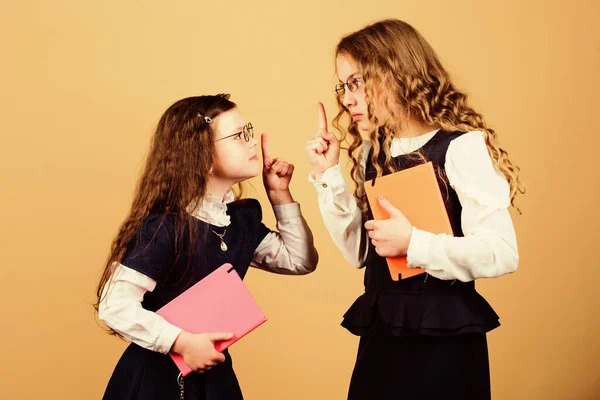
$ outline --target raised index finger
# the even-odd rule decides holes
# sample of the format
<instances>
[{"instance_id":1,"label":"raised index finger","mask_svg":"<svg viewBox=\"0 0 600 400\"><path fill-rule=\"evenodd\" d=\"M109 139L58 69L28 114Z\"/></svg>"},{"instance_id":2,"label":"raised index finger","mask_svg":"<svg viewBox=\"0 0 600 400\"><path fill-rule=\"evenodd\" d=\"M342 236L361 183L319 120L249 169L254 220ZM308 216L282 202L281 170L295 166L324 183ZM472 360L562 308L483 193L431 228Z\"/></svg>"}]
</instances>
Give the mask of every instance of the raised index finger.
<instances>
[{"instance_id":1,"label":"raised index finger","mask_svg":"<svg viewBox=\"0 0 600 400\"><path fill-rule=\"evenodd\" d=\"M263 159L263 164L268 167L270 167L272 163L272 159L270 153L268 149L268 138L267 133L263 133L261 136L261 144Z\"/></svg>"},{"instance_id":2,"label":"raised index finger","mask_svg":"<svg viewBox=\"0 0 600 400\"><path fill-rule=\"evenodd\" d=\"M327 131L327 119L324 107L322 103L318 101L318 117L319 123L318 128L322 130Z\"/></svg>"}]
</instances>

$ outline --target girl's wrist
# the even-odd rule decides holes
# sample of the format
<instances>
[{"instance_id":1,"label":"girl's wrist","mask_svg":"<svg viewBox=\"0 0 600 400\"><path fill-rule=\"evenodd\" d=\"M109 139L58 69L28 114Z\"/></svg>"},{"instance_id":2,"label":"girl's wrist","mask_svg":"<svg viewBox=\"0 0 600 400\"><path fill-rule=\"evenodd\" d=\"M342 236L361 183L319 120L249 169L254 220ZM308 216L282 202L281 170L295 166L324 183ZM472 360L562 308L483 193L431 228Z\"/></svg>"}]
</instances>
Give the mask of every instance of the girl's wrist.
<instances>
[{"instance_id":1,"label":"girl's wrist","mask_svg":"<svg viewBox=\"0 0 600 400\"><path fill-rule=\"evenodd\" d=\"M174 342L171 350L176 353L182 355L185 350L187 346L188 340L190 334L187 332L182 330L175 340Z\"/></svg>"},{"instance_id":2,"label":"girl's wrist","mask_svg":"<svg viewBox=\"0 0 600 400\"><path fill-rule=\"evenodd\" d=\"M289 190L284 191L267 191L267 195L270 202L272 206L288 204L295 202Z\"/></svg>"}]
</instances>

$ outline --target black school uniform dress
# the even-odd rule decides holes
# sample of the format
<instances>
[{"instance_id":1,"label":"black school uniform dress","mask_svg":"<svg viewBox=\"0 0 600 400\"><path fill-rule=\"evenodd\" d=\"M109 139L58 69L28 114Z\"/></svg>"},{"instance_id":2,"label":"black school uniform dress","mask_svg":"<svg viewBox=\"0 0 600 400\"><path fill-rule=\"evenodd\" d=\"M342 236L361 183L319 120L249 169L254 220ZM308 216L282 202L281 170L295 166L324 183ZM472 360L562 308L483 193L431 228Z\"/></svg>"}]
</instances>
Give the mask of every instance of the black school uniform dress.
<instances>
[{"instance_id":1,"label":"black school uniform dress","mask_svg":"<svg viewBox=\"0 0 600 400\"><path fill-rule=\"evenodd\" d=\"M446 281L424 274L398 281L392 281L385 259L376 253L370 242L365 267L365 293L359 297L345 314L342 325L360 338L357 358L349 389L348 400L490 399L490 380L486 333L499 326L498 316L484 298L477 293L474 282ZM443 176L446 153L450 142L462 134L438 131L420 150L438 171L438 181L455 237L463 236L461 225L461 206L456 192L439 175ZM392 164L399 170L409 168L419 163L405 154L392 158ZM372 149L366 164L365 181L373 179L377 174L371 160ZM384 166L385 156L382 151L377 161ZM370 208L366 218L373 219ZM384 175L391 173L384 168Z\"/></svg>"},{"instance_id":2,"label":"black school uniform dress","mask_svg":"<svg viewBox=\"0 0 600 400\"><path fill-rule=\"evenodd\" d=\"M151 214L144 223L140 233L128 249L121 264L149 276L157 282L155 290L145 294L141 307L150 311L156 311L224 263L231 263L243 280L253 257L255 250L270 230L263 224L260 204L254 198L229 203L227 212L230 216L231 222L223 239L227 245L227 252L220 249L221 241L211 230L221 234L225 229L198 220L196 233L199 246L190 257L188 241L184 240L180 243L174 243L175 231L175 217L164 217L158 214ZM108 384L103 399L108 400L180 400L180 388L177 380L179 371L169 355L145 349L133 343L127 348L117 364ZM226 361L201 374L193 372L184 378L184 399L189 400L239 400L243 398L233 367L229 352L224 350Z\"/></svg>"}]
</instances>

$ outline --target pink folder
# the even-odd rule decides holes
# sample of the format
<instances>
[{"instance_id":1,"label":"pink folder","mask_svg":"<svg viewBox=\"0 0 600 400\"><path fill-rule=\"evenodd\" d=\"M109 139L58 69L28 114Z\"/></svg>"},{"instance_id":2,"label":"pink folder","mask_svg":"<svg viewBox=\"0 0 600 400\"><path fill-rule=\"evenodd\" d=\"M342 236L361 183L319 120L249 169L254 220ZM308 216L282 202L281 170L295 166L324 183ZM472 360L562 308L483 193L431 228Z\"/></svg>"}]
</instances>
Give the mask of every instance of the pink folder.
<instances>
[{"instance_id":1,"label":"pink folder","mask_svg":"<svg viewBox=\"0 0 600 400\"><path fill-rule=\"evenodd\" d=\"M222 351L265 322L267 318L257 304L232 265L227 262L157 311L156 313L172 324L190 333L207 333L230 332L234 334L233 338L226 341L214 343L217 351ZM192 371L179 354L171 353L172 358L184 377Z\"/></svg>"}]
</instances>

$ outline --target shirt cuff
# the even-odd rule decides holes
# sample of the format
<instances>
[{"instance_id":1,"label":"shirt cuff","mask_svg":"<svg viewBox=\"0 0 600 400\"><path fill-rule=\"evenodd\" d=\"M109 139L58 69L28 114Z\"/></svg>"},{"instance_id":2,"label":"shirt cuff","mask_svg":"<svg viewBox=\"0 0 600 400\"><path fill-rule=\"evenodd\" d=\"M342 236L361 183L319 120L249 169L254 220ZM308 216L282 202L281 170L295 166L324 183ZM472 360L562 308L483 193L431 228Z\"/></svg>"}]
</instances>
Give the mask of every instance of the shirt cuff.
<instances>
[{"instance_id":1,"label":"shirt cuff","mask_svg":"<svg viewBox=\"0 0 600 400\"><path fill-rule=\"evenodd\" d=\"M413 226L407 254L407 267L412 268L421 268L425 269L429 263L429 252L431 240L436 236L429 232L423 231L418 229Z\"/></svg>"},{"instance_id":2,"label":"shirt cuff","mask_svg":"<svg viewBox=\"0 0 600 400\"><path fill-rule=\"evenodd\" d=\"M155 351L165 354L168 354L172 347L175 341L178 336L183 330L169 323L165 323L163 328L159 335L158 335L155 347Z\"/></svg>"},{"instance_id":3,"label":"shirt cuff","mask_svg":"<svg viewBox=\"0 0 600 400\"><path fill-rule=\"evenodd\" d=\"M301 217L300 206L298 202L293 202L287 204L277 205L273 206L274 215L277 221L283 221Z\"/></svg>"},{"instance_id":4,"label":"shirt cuff","mask_svg":"<svg viewBox=\"0 0 600 400\"><path fill-rule=\"evenodd\" d=\"M339 194L345 190L346 184L344 177L341 171L340 164L336 164L336 165L325 170L320 180L316 180L313 173L310 174L308 180L313 183L319 194L323 194L329 191L333 191L334 194Z\"/></svg>"}]
</instances>

